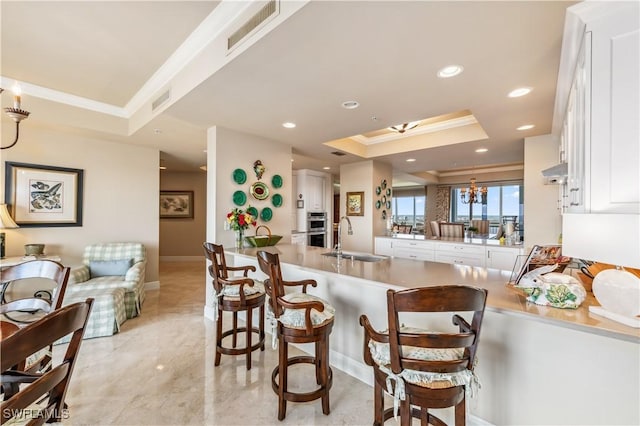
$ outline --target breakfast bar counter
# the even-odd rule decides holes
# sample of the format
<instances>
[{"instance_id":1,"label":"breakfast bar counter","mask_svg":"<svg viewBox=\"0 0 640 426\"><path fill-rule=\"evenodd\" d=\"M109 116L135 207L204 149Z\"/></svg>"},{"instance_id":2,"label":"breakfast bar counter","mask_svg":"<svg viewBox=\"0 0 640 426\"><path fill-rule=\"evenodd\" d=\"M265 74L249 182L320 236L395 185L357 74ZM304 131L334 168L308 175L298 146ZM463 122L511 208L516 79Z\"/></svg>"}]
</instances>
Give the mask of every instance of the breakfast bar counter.
<instances>
[{"instance_id":1,"label":"breakfast bar counter","mask_svg":"<svg viewBox=\"0 0 640 426\"><path fill-rule=\"evenodd\" d=\"M386 328L386 290L458 283L488 289L487 309L481 335L477 372L483 386L478 397L468 401L473 418L493 424L640 424L640 413L637 403L640 398L640 331L589 313L588 306L597 303L592 295L576 311L536 305L526 301L524 296L508 286L510 271L487 268L394 258L370 262L324 256L328 249L293 245L279 245L260 249L226 250L227 256L234 265L257 264L256 254L258 250L265 250L279 254L285 280L315 279L319 285L309 291L329 301L336 309L336 323L330 342L332 365L368 383L372 383L372 373L362 360L362 330L358 322L359 315L365 314L371 319L374 327L381 330ZM265 277L258 269L255 276L261 280Z\"/></svg>"}]
</instances>

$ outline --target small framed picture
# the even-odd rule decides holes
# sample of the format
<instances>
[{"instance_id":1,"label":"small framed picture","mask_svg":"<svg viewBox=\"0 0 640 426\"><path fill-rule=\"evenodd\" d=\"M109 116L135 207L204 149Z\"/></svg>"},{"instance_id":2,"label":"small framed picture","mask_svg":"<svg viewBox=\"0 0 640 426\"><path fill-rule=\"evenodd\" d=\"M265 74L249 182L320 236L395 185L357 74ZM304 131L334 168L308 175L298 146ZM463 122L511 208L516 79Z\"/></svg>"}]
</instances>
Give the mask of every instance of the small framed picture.
<instances>
[{"instance_id":1,"label":"small framed picture","mask_svg":"<svg viewBox=\"0 0 640 426\"><path fill-rule=\"evenodd\" d=\"M347 216L364 216L364 192L348 192L346 199L346 212Z\"/></svg>"},{"instance_id":2,"label":"small framed picture","mask_svg":"<svg viewBox=\"0 0 640 426\"><path fill-rule=\"evenodd\" d=\"M193 208L194 204L194 191L160 191L160 201L159 199L160 218L183 218L194 219L194 214Z\"/></svg>"},{"instance_id":3,"label":"small framed picture","mask_svg":"<svg viewBox=\"0 0 640 426\"><path fill-rule=\"evenodd\" d=\"M300 199L298 200L297 200L296 204L298 209L303 209L304 207L304 200Z\"/></svg>"}]
</instances>

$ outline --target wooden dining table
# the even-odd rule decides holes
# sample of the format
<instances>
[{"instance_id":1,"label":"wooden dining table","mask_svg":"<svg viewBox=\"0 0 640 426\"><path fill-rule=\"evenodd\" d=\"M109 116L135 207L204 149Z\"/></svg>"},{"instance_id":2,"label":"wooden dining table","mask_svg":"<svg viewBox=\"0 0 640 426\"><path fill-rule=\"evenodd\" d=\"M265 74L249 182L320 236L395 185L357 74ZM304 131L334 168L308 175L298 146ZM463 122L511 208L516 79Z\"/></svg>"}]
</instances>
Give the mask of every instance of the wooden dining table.
<instances>
[{"instance_id":1,"label":"wooden dining table","mask_svg":"<svg viewBox=\"0 0 640 426\"><path fill-rule=\"evenodd\" d=\"M0 341L15 333L15 332L19 330L19 327L15 324L11 322L7 321L0 321Z\"/></svg>"}]
</instances>

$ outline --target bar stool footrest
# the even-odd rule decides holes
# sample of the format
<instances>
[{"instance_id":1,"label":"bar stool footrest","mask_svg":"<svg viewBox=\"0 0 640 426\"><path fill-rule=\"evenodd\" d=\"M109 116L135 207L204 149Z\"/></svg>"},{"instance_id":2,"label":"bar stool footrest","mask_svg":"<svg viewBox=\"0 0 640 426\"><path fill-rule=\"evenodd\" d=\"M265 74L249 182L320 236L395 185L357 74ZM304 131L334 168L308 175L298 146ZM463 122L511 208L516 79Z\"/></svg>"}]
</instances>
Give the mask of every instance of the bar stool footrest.
<instances>
[{"instance_id":1,"label":"bar stool footrest","mask_svg":"<svg viewBox=\"0 0 640 426\"><path fill-rule=\"evenodd\" d=\"M248 352L246 347L234 348L226 347L221 345L216 345L217 351L223 354L228 355L238 355L245 354ZM254 327L251 329L252 333L257 334L259 338L257 342L251 346L250 352L252 352L258 349L264 350L264 343L265 337L260 331L258 327ZM221 339L232 335L234 331L233 328L222 333ZM241 327L236 329L236 333L240 333L247 332L247 327Z\"/></svg>"},{"instance_id":2,"label":"bar stool footrest","mask_svg":"<svg viewBox=\"0 0 640 426\"><path fill-rule=\"evenodd\" d=\"M321 386L315 390L308 392L300 392L302 393L285 391L283 394L286 401L297 402L309 402L320 398L327 394L332 387L333 375L331 367L328 366L328 378L326 386ZM315 357L309 356L298 356L294 357L288 358L287 363L287 367L295 364L306 363L315 365L316 361ZM279 387L277 378L280 370L280 366L276 366L272 373L272 387L275 393L279 395Z\"/></svg>"}]
</instances>

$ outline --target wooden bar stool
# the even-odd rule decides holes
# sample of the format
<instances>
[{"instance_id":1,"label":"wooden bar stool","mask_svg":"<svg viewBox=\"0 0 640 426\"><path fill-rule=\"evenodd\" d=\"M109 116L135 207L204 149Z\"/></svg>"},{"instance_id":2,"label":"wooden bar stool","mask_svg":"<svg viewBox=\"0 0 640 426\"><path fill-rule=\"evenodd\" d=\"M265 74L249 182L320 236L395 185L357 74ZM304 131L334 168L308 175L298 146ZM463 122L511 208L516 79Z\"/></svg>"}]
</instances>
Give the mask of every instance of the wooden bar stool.
<instances>
[{"instance_id":1,"label":"wooden bar stool","mask_svg":"<svg viewBox=\"0 0 640 426\"><path fill-rule=\"evenodd\" d=\"M333 307L321 299L306 293L307 286L315 287L317 283L313 280L283 281L278 255L263 251L258 251L257 256L260 269L269 276L264 285L270 299L269 304L278 323L277 332L279 347L279 363L272 372L272 388L278 396L278 420L284 420L286 413L286 402L306 402L321 398L323 414L330 415L329 392L332 385L332 371L329 365L329 336L332 330L335 311ZM314 364L317 389L304 393L288 392L288 367L300 363ZM315 356L304 356L288 357L288 343L315 343ZM285 287L302 286L302 292L285 294Z\"/></svg>"},{"instance_id":2,"label":"wooden bar stool","mask_svg":"<svg viewBox=\"0 0 640 426\"><path fill-rule=\"evenodd\" d=\"M203 244L206 258L212 262L209 268L209 273L213 280L215 306L216 310L216 347L215 366L220 365L221 355L235 355L246 354L246 369L251 370L251 353L259 348L263 352L265 348L264 315L265 292L262 284L254 282L248 275L249 271L255 272L256 268L252 266L231 267L226 265L223 246L206 242ZM223 332L223 311L233 312L233 323L232 328ZM237 334L243 332L247 335L245 347L237 348ZM241 310L246 312L246 327L238 327L238 314ZM253 327L253 312L254 308L260 308L259 315L259 328ZM226 336L232 336L232 347L223 346L222 341ZM229 276L229 272L243 271L243 277ZM258 340L254 345L252 341L253 332L258 335Z\"/></svg>"},{"instance_id":3,"label":"wooden bar stool","mask_svg":"<svg viewBox=\"0 0 640 426\"><path fill-rule=\"evenodd\" d=\"M469 286L449 285L387 292L388 318L388 331L376 332L365 315L360 316L360 323L364 328L364 359L374 370L374 425L380 426L388 419L396 415L399 407L402 426L411 425L412 417L420 420L422 425L446 426L442 420L430 413L429 409L454 407L456 426L466 425L466 392L472 393L477 386L477 379L473 372L487 295L487 290ZM443 326L440 330L406 327L399 313L409 313L414 316L406 318L416 319L415 313L424 313L421 322ZM394 398L394 407L385 410L383 389L387 389ZM440 322L445 311L452 313L452 324ZM470 323L462 315L470 317Z\"/></svg>"}]
</instances>

